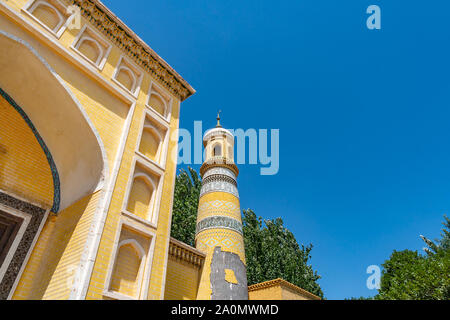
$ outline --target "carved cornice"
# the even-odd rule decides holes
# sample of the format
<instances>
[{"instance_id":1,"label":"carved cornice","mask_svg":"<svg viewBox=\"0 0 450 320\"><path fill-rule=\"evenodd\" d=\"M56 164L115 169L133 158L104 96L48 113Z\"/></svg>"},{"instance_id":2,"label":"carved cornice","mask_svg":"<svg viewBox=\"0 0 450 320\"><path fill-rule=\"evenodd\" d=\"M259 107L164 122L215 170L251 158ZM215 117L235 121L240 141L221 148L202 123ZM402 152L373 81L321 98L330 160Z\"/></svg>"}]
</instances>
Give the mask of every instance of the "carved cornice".
<instances>
[{"instance_id":1,"label":"carved cornice","mask_svg":"<svg viewBox=\"0 0 450 320\"><path fill-rule=\"evenodd\" d=\"M81 8L82 15L87 19L102 33L109 39L128 54L128 56L159 80L159 81L182 101L196 92L187 82L128 27L99 0L65 0L68 4L75 5Z\"/></svg>"},{"instance_id":2,"label":"carved cornice","mask_svg":"<svg viewBox=\"0 0 450 320\"><path fill-rule=\"evenodd\" d=\"M169 256L178 261L183 261L187 263L192 265L197 268L201 268L204 262L206 255L202 252L184 243L173 238L171 238L169 248Z\"/></svg>"}]
</instances>

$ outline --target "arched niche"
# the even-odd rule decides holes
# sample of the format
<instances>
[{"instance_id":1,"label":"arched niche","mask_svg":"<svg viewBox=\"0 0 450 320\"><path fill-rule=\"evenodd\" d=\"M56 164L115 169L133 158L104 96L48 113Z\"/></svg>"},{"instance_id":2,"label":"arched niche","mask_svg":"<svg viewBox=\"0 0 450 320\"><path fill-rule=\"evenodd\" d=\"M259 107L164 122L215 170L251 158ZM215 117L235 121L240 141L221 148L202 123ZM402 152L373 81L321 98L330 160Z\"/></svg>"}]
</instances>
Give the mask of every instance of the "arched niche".
<instances>
[{"instance_id":1,"label":"arched niche","mask_svg":"<svg viewBox=\"0 0 450 320\"><path fill-rule=\"evenodd\" d=\"M61 28L65 21L65 17L61 13L59 10L49 3L45 1L37 1L28 9L30 13L40 21L51 30L54 32L56 32Z\"/></svg>"},{"instance_id":2,"label":"arched niche","mask_svg":"<svg viewBox=\"0 0 450 320\"><path fill-rule=\"evenodd\" d=\"M82 53L83 55L95 64L98 65L103 57L103 49L96 39L86 36L84 36L79 42L77 46L78 51Z\"/></svg>"},{"instance_id":3,"label":"arched niche","mask_svg":"<svg viewBox=\"0 0 450 320\"><path fill-rule=\"evenodd\" d=\"M163 138L160 133L155 127L151 125L146 123L144 126L139 147L139 151L146 157L159 163L160 159L161 147L163 142Z\"/></svg>"},{"instance_id":4,"label":"arched niche","mask_svg":"<svg viewBox=\"0 0 450 320\"><path fill-rule=\"evenodd\" d=\"M149 215L152 207L154 195L156 190L156 186L152 178L146 174L142 173L138 173L134 175L127 203L127 211L128 211L144 219L149 220Z\"/></svg>"},{"instance_id":5,"label":"arched niche","mask_svg":"<svg viewBox=\"0 0 450 320\"><path fill-rule=\"evenodd\" d=\"M117 249L116 258L110 284L110 290L127 296L136 298L139 296L139 292L142 274L142 268L145 252L141 245L135 239L128 239L120 242Z\"/></svg>"},{"instance_id":6,"label":"arched niche","mask_svg":"<svg viewBox=\"0 0 450 320\"><path fill-rule=\"evenodd\" d=\"M116 80L120 83L127 89L131 92L134 93L134 92L136 88L137 79L133 71L129 68L125 66L121 66L118 70L116 77Z\"/></svg>"},{"instance_id":7,"label":"arched niche","mask_svg":"<svg viewBox=\"0 0 450 320\"><path fill-rule=\"evenodd\" d=\"M162 116L165 118L166 117L167 117L168 110L167 101L160 94L156 92L152 92L149 101L149 105Z\"/></svg>"}]
</instances>

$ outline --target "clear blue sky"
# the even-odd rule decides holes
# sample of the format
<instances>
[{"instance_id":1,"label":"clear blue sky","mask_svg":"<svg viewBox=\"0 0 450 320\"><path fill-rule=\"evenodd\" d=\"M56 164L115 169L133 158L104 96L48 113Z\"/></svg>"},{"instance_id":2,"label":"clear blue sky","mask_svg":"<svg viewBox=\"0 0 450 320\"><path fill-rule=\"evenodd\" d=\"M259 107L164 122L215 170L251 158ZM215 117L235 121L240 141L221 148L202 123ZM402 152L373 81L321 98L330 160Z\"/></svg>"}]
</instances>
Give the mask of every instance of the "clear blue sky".
<instances>
[{"instance_id":1,"label":"clear blue sky","mask_svg":"<svg viewBox=\"0 0 450 320\"><path fill-rule=\"evenodd\" d=\"M280 173L275 176L260 176L258 166L240 166L239 186L242 208L251 208L263 218L281 217L300 243L313 243L312 264L322 276L320 283L327 298L335 299L376 294L366 288L366 268L370 265L383 263L394 249L422 249L421 233L434 239L439 235L444 214L450 212L450 29L448 23L450 4L448 0L423 1L361 0L344 1L326 0L271 1L259 0L232 1L228 0L133 0L127 1L103 0L108 6L196 89L197 93L182 104L181 127L192 129L194 120L203 120L205 127L213 126L217 109L223 109L223 125L230 128L280 128ZM382 12L382 31L369 31L366 27L366 8L372 4L380 5Z\"/></svg>"}]
</instances>

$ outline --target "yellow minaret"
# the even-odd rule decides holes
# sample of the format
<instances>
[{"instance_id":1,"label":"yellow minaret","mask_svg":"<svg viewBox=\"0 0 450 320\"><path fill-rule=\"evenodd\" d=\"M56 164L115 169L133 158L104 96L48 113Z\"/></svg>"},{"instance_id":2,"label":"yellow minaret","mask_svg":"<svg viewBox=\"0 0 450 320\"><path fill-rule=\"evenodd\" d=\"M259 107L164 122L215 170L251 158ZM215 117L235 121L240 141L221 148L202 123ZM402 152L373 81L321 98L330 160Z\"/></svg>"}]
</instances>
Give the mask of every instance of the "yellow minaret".
<instances>
[{"instance_id":1,"label":"yellow minaret","mask_svg":"<svg viewBox=\"0 0 450 320\"><path fill-rule=\"evenodd\" d=\"M245 255L239 197L237 186L238 169L233 160L234 136L229 130L223 128L220 123L220 112L218 113L216 127L207 131L204 136L203 141L206 157L200 171L203 180L198 209L196 237L196 248L206 253L206 258L202 272L197 298L199 300L248 300L248 294Z\"/></svg>"}]
</instances>

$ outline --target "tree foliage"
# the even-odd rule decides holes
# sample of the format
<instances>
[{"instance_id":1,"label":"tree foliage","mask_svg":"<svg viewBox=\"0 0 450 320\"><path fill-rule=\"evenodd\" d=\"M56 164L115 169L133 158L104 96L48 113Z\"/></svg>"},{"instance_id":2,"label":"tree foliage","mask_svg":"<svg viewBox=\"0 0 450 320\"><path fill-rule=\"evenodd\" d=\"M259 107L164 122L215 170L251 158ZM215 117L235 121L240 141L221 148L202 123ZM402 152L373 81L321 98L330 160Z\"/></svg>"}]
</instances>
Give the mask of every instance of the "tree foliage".
<instances>
[{"instance_id":1,"label":"tree foliage","mask_svg":"<svg viewBox=\"0 0 450 320\"><path fill-rule=\"evenodd\" d=\"M171 234L174 238L192 246L194 246L196 223L198 204L201 187L201 179L196 171L188 166L189 173L182 169L176 178L175 183L174 197Z\"/></svg>"},{"instance_id":2,"label":"tree foliage","mask_svg":"<svg viewBox=\"0 0 450 320\"><path fill-rule=\"evenodd\" d=\"M312 245L300 247L292 233L284 226L281 217L274 220L263 220L250 209L243 212L243 226L247 265L247 276L249 285L279 278L286 280L323 298L323 293L317 281L320 277L308 263L311 257ZM190 245L194 246L195 229L199 197L201 186L201 179L194 169L188 168L189 173L184 170L180 170L180 174L176 177L175 186L172 225L172 236L177 239Z\"/></svg>"},{"instance_id":3,"label":"tree foliage","mask_svg":"<svg viewBox=\"0 0 450 320\"><path fill-rule=\"evenodd\" d=\"M403 251L394 251L390 257L383 265L383 271L381 281L381 288L376 298L382 300L448 300L450 297L450 281L449 277L450 273L450 256L448 251L441 251L431 256L421 255L416 251L405 250Z\"/></svg>"},{"instance_id":4,"label":"tree foliage","mask_svg":"<svg viewBox=\"0 0 450 320\"><path fill-rule=\"evenodd\" d=\"M450 222L447 216L445 218L444 227L441 239L433 241L421 236L427 246L425 249L426 255L419 254L417 251L406 250L400 251L394 251L390 257L383 265L383 270L381 280L381 287L378 294L374 299L403 300L450 300L450 249L449 245L450 239Z\"/></svg>"},{"instance_id":5,"label":"tree foliage","mask_svg":"<svg viewBox=\"0 0 450 320\"><path fill-rule=\"evenodd\" d=\"M248 209L243 211L243 221L244 241L246 250L247 268L247 276L249 285L280 278L292 283L318 296L323 297L323 293L317 281L321 278L308 263L311 257L310 253L312 249L312 245L304 246L300 247L292 233L284 226L281 218L263 221L261 217L257 218L256 214L252 210Z\"/></svg>"}]
</instances>

